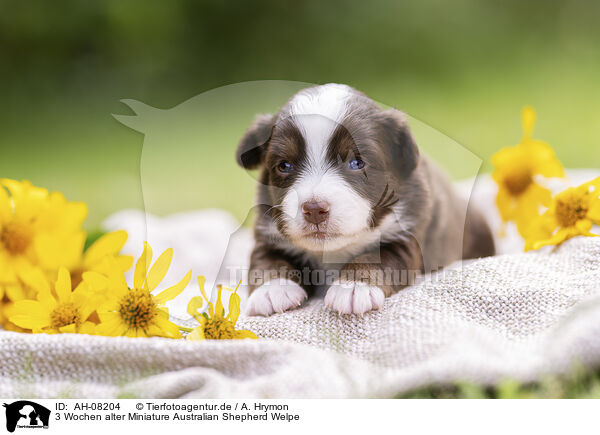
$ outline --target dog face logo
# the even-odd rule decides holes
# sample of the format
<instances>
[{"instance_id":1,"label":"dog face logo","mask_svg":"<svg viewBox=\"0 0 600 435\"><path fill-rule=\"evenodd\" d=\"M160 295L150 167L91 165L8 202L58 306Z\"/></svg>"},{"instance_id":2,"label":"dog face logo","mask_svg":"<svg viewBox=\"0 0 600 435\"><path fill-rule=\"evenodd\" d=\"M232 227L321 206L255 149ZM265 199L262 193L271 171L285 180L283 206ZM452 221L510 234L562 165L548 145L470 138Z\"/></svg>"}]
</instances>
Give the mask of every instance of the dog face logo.
<instances>
[{"instance_id":1,"label":"dog face logo","mask_svg":"<svg viewBox=\"0 0 600 435\"><path fill-rule=\"evenodd\" d=\"M48 428L51 411L43 406L31 401L17 401L10 404L2 404L6 409L6 427L9 432L14 432L16 428Z\"/></svg>"}]
</instances>

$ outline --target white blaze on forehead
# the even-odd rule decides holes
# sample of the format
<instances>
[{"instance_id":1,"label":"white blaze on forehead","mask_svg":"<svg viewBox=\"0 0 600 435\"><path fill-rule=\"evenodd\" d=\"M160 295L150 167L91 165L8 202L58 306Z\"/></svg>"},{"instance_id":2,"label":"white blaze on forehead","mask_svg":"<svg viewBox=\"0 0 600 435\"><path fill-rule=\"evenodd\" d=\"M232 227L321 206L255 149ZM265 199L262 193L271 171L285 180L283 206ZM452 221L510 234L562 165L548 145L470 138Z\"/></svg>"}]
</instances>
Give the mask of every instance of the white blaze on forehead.
<instances>
[{"instance_id":1,"label":"white blaze on forehead","mask_svg":"<svg viewBox=\"0 0 600 435\"><path fill-rule=\"evenodd\" d=\"M311 200L326 201L330 206L328 219L320 228L333 234L337 237L324 245L317 241L315 247L326 249L337 249L355 241L358 236L368 228L371 210L369 201L359 195L335 168L330 167L326 158L328 144L331 136L346 114L349 99L352 95L352 89L346 85L328 84L300 92L290 101L286 114L291 117L303 136L306 148L307 163L305 168L285 195L282 204L288 234L305 249L312 249L313 242L303 239L304 233L310 232L301 210L302 203Z\"/></svg>"},{"instance_id":2,"label":"white blaze on forehead","mask_svg":"<svg viewBox=\"0 0 600 435\"><path fill-rule=\"evenodd\" d=\"M290 102L289 112L304 137L308 161L314 167L323 165L325 161L327 146L330 137L345 115L347 108L347 101L351 94L351 88L345 85L333 84L328 84L308 89L297 94Z\"/></svg>"},{"instance_id":3,"label":"white blaze on forehead","mask_svg":"<svg viewBox=\"0 0 600 435\"><path fill-rule=\"evenodd\" d=\"M347 100L351 95L352 89L346 85L334 84L332 83L304 90L295 95L290 102L290 111L292 115L320 115L328 118L332 120L338 120L345 110L345 104Z\"/></svg>"}]
</instances>

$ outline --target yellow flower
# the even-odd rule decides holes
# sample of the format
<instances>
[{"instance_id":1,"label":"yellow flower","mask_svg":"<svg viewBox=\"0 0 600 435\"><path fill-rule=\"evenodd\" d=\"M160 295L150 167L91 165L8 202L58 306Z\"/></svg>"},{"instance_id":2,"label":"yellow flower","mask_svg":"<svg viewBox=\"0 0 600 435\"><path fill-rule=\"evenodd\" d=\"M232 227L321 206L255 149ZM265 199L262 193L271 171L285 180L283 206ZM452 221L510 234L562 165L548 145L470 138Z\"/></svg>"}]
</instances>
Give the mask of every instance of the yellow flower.
<instances>
[{"instance_id":1,"label":"yellow flower","mask_svg":"<svg viewBox=\"0 0 600 435\"><path fill-rule=\"evenodd\" d=\"M5 286L4 289L0 284L0 326L4 329L19 332L30 332L13 324L9 319L12 314L14 307L14 301L35 297L35 291L27 288L24 289L21 283L17 284L10 284Z\"/></svg>"},{"instance_id":2,"label":"yellow flower","mask_svg":"<svg viewBox=\"0 0 600 435\"><path fill-rule=\"evenodd\" d=\"M0 285L3 289L7 298L11 300L25 296L20 287L20 275L33 267L37 267L45 271L56 270L61 266L69 268L77 262L77 256L71 253L84 244L85 236L81 226L87 214L87 206L83 203L67 202L63 195L57 192L50 193L45 189L39 188L26 181L21 182L7 179L0 179Z\"/></svg>"},{"instance_id":3,"label":"yellow flower","mask_svg":"<svg viewBox=\"0 0 600 435\"><path fill-rule=\"evenodd\" d=\"M90 271L102 273L108 273L107 262L103 261L106 257L111 257L115 259L118 267L124 272L130 269L133 261L133 257L119 254L128 237L127 231L116 231L102 235L84 252L79 251L79 257L77 263L70 268L72 283L74 288L81 282L83 273Z\"/></svg>"},{"instance_id":4,"label":"yellow flower","mask_svg":"<svg viewBox=\"0 0 600 435\"><path fill-rule=\"evenodd\" d=\"M180 282L156 295L151 294L164 278L172 261L173 249L167 249L159 257L150 269L149 267L152 259L152 250L149 244L144 243L144 250L135 267L133 288L128 287L122 270L114 259L105 259L109 264L106 275L95 272L87 272L83 274L83 281L89 283L91 289L98 294L103 294L106 300L97 310L101 322L96 329L98 335L139 337L159 336L170 338L181 338L178 326L169 321L168 310L164 304L180 294L190 281L192 273L191 269Z\"/></svg>"},{"instance_id":5,"label":"yellow flower","mask_svg":"<svg viewBox=\"0 0 600 435\"><path fill-rule=\"evenodd\" d=\"M29 284L38 291L36 300L21 300L16 302L11 310L10 321L19 327L30 330L34 333L78 333L93 334L95 325L88 320L90 316L96 309L95 302L98 302L90 293L85 283L81 283L73 292L71 288L71 281L69 273L66 268L60 268L54 287L56 298L52 294L51 289L44 275L35 269L31 269L25 276Z\"/></svg>"},{"instance_id":6,"label":"yellow flower","mask_svg":"<svg viewBox=\"0 0 600 435\"><path fill-rule=\"evenodd\" d=\"M536 182L536 176L553 177L564 177L564 172L562 166L551 147L544 142L532 139L533 128L535 121L535 113L532 108L527 107L522 110L523 137L520 144L510 147L505 147L491 157L494 168L492 175L499 187L496 202L502 218L504 222L514 221L521 235L526 238L530 222L540 214L540 206L549 206L552 197L551 192Z\"/></svg>"},{"instance_id":7,"label":"yellow flower","mask_svg":"<svg viewBox=\"0 0 600 435\"><path fill-rule=\"evenodd\" d=\"M531 223L528 237L526 241L525 250L537 249L547 245L557 245L573 237L581 235L586 236L599 236L590 232L594 224L600 224L600 177L591 181L580 186L568 189L556 195L548 211Z\"/></svg>"},{"instance_id":8,"label":"yellow flower","mask_svg":"<svg viewBox=\"0 0 600 435\"><path fill-rule=\"evenodd\" d=\"M202 297L198 296L191 299L188 305L188 313L194 317L201 325L192 330L186 339L191 340L218 339L239 339L250 338L254 339L258 338L253 332L246 330L236 330L235 326L240 313L240 306L241 300L237 293L240 283L236 288L231 295L229 301L229 311L226 317L221 299L222 286L217 286L218 290L217 300L214 306L207 297L204 289L205 277L199 276L198 281ZM202 308L205 299L208 304L208 314L197 311Z\"/></svg>"}]
</instances>

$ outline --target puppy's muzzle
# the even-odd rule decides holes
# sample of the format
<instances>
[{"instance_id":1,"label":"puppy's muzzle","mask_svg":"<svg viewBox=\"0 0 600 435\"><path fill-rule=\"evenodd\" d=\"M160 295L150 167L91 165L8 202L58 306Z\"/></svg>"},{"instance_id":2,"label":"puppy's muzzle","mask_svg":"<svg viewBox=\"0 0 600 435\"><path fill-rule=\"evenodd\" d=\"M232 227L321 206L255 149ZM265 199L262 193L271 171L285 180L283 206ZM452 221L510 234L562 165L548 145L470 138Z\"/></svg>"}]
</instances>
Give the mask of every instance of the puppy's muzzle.
<instances>
[{"instance_id":1,"label":"puppy's muzzle","mask_svg":"<svg viewBox=\"0 0 600 435\"><path fill-rule=\"evenodd\" d=\"M329 216L329 203L322 201L307 201L302 204L302 212L304 217L306 221L317 225L327 220Z\"/></svg>"}]
</instances>

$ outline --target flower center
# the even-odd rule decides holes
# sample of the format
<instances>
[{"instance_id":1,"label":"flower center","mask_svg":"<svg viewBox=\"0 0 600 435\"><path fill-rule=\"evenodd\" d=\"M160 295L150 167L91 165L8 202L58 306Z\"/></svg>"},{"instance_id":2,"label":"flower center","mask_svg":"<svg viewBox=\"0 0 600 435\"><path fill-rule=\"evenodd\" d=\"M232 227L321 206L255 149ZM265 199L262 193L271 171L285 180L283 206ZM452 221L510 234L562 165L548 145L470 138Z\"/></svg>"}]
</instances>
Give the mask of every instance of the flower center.
<instances>
[{"instance_id":1,"label":"flower center","mask_svg":"<svg viewBox=\"0 0 600 435\"><path fill-rule=\"evenodd\" d=\"M129 328L146 330L150 325L156 314L156 305L149 291L138 289L132 289L119 301L119 313L122 319L129 327Z\"/></svg>"},{"instance_id":2,"label":"flower center","mask_svg":"<svg viewBox=\"0 0 600 435\"><path fill-rule=\"evenodd\" d=\"M521 194L532 184L533 180L532 175L530 170L525 168L521 168L520 170L516 170L510 174L505 178L504 183L509 192L514 196L518 196Z\"/></svg>"},{"instance_id":3,"label":"flower center","mask_svg":"<svg viewBox=\"0 0 600 435\"><path fill-rule=\"evenodd\" d=\"M587 216L588 208L587 204L583 197L579 196L568 196L564 198L557 198L556 201L555 215L557 220L561 227L570 227L575 225L579 220L583 219Z\"/></svg>"},{"instance_id":4,"label":"flower center","mask_svg":"<svg viewBox=\"0 0 600 435\"><path fill-rule=\"evenodd\" d=\"M50 324L52 328L56 329L73 324L79 327L81 323L80 315L74 304L71 303L59 304L51 313L50 316Z\"/></svg>"},{"instance_id":5,"label":"flower center","mask_svg":"<svg viewBox=\"0 0 600 435\"><path fill-rule=\"evenodd\" d=\"M233 339L235 334L235 329L233 324L229 320L221 319L214 320L210 319L205 323L204 333L206 339Z\"/></svg>"},{"instance_id":6,"label":"flower center","mask_svg":"<svg viewBox=\"0 0 600 435\"><path fill-rule=\"evenodd\" d=\"M10 222L1 229L0 236L0 241L12 255L18 255L24 253L30 245L32 241L32 235L28 225L18 222Z\"/></svg>"}]
</instances>

